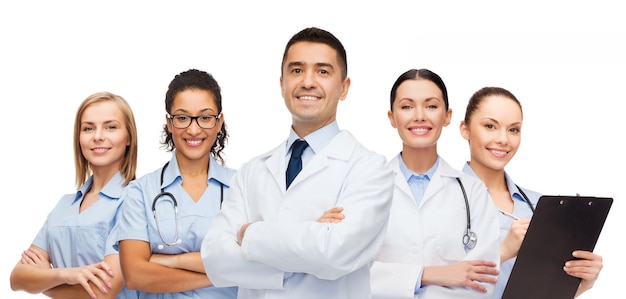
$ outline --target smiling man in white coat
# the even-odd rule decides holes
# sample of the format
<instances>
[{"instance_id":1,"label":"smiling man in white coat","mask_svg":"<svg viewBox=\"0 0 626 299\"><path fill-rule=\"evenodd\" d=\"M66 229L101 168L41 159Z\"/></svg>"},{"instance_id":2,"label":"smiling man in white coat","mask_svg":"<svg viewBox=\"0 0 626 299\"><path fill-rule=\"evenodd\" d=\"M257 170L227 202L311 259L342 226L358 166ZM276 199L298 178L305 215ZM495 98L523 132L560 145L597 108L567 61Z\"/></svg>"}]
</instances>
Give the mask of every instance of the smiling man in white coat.
<instances>
[{"instance_id":1,"label":"smiling man in white coat","mask_svg":"<svg viewBox=\"0 0 626 299\"><path fill-rule=\"evenodd\" d=\"M238 298L293 298L362 299L371 297L369 282L371 266L384 239L393 191L393 175L385 157L365 148L347 131L338 129L336 114L339 101L345 99L350 85L345 48L335 36L324 30L312 27L303 30L293 36L287 44L283 57L280 84L285 103L292 116L292 125L288 138L276 148L255 158L243 165L233 179L229 195L202 244L202 258L209 278L215 286L239 286ZM335 207L341 207L343 220L337 223L319 221L324 214ZM301 171L290 181L291 163L301 165ZM304 144L291 150L294 143Z\"/></svg>"}]
</instances>

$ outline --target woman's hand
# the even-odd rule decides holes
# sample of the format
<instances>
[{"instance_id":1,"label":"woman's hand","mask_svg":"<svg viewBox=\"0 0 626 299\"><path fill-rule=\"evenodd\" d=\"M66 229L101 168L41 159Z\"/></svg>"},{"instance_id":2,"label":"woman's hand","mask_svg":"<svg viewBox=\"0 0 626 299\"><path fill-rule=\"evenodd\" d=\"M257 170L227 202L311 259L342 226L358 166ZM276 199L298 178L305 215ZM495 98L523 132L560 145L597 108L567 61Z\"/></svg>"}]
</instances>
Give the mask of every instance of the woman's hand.
<instances>
[{"instance_id":1,"label":"woman's hand","mask_svg":"<svg viewBox=\"0 0 626 299\"><path fill-rule=\"evenodd\" d=\"M505 238L500 245L501 263L503 263L509 259L516 257L518 253L530 223L530 219L519 219L514 221L513 221Z\"/></svg>"},{"instance_id":2,"label":"woman's hand","mask_svg":"<svg viewBox=\"0 0 626 299\"><path fill-rule=\"evenodd\" d=\"M103 293L107 293L112 286L111 278L114 276L113 272L106 262L101 262L81 267L67 268L59 268L59 274L65 284L72 285L80 284L92 298L97 298L89 283L90 282L96 286Z\"/></svg>"},{"instance_id":3,"label":"woman's hand","mask_svg":"<svg viewBox=\"0 0 626 299\"><path fill-rule=\"evenodd\" d=\"M46 252L39 248L32 246L23 252L20 261L21 264L27 264L35 266L44 269L50 269L52 268L47 256Z\"/></svg>"},{"instance_id":4,"label":"woman's hand","mask_svg":"<svg viewBox=\"0 0 626 299\"><path fill-rule=\"evenodd\" d=\"M487 289L479 283L485 283L496 284L499 272L494 262L483 260L472 260L470 261L463 261L448 265L440 266L431 266L425 267L422 277L422 285L458 286L471 288L482 293L487 292Z\"/></svg>"},{"instance_id":5,"label":"woman's hand","mask_svg":"<svg viewBox=\"0 0 626 299\"><path fill-rule=\"evenodd\" d=\"M578 288L576 295L576 297L588 290L592 288L599 275L603 265L601 256L589 251L576 250L572 254L576 259L565 262L564 271L569 275L580 278L582 279Z\"/></svg>"}]
</instances>

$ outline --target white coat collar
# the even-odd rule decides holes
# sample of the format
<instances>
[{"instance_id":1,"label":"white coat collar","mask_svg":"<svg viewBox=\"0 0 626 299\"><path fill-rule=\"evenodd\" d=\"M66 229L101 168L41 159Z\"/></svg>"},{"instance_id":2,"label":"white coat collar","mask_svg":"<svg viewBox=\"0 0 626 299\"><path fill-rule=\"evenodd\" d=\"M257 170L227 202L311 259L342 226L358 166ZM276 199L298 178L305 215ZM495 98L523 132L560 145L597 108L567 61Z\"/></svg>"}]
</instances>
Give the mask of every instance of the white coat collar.
<instances>
[{"instance_id":1,"label":"white coat collar","mask_svg":"<svg viewBox=\"0 0 626 299\"><path fill-rule=\"evenodd\" d=\"M329 144L318 153L304 166L302 170L291 184L292 186L312 175L324 169L328 164L329 160L349 161L350 158L354 151L354 148L359 144L351 133L347 131L340 131L330 142ZM259 156L260 160L264 161L264 164L282 190L286 189L285 175L286 167L286 163L285 158L287 149L284 142L271 151Z\"/></svg>"},{"instance_id":2,"label":"white coat collar","mask_svg":"<svg viewBox=\"0 0 626 299\"><path fill-rule=\"evenodd\" d=\"M424 204L428 200L436 194L439 190L445 187L443 178L455 178L461 176L461 172L453 168L442 158L438 156L439 160L439 165L430 181L420 205ZM407 196L412 200L414 200L412 194L407 182L400 169L399 161L398 161L400 154L399 154L389 161L389 163L395 175L395 185Z\"/></svg>"}]
</instances>

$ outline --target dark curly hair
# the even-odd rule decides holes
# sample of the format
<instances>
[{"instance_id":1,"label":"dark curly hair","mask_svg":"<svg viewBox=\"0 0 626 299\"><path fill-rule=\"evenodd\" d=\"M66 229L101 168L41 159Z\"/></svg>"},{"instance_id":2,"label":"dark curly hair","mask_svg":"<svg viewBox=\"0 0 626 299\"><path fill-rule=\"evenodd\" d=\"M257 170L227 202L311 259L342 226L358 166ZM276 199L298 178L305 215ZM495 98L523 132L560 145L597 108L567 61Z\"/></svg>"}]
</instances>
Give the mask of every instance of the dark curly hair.
<instances>
[{"instance_id":1,"label":"dark curly hair","mask_svg":"<svg viewBox=\"0 0 626 299\"><path fill-rule=\"evenodd\" d=\"M175 96L180 92L190 89L196 89L208 91L214 96L218 114L222 112L222 105L221 88L213 76L206 72L194 69L190 69L175 76L173 80L169 84L165 99L165 108L167 113L172 114L171 110ZM227 144L228 136L226 123L224 122L221 129L218 133L215 143L211 146L211 152L216 160L224 166L225 162L222 152ZM176 148L172 138L172 134L168 131L166 123L163 128L163 139L161 142L163 146L167 151L172 151Z\"/></svg>"}]
</instances>

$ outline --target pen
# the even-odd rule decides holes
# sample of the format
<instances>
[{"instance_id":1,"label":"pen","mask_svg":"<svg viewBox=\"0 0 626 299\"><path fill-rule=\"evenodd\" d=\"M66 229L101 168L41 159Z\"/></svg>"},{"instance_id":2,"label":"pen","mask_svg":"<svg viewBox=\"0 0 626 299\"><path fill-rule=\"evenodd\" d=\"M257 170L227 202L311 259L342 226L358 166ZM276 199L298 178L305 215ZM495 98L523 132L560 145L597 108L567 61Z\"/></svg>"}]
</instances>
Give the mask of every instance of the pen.
<instances>
[{"instance_id":1,"label":"pen","mask_svg":"<svg viewBox=\"0 0 626 299\"><path fill-rule=\"evenodd\" d=\"M502 210L499 211L504 215L509 217L515 220L519 220L520 218L512 214L506 212Z\"/></svg>"}]
</instances>

